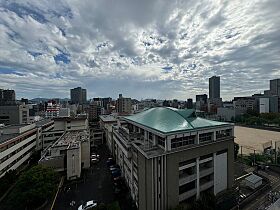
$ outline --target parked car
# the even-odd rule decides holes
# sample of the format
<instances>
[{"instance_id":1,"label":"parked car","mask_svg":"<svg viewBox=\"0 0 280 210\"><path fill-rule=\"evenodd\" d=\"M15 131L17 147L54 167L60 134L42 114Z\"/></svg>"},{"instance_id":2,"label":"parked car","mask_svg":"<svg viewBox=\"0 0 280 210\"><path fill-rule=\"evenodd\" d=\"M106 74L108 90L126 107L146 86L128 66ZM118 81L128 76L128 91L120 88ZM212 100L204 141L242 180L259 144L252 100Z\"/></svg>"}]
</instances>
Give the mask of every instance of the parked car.
<instances>
[{"instance_id":1,"label":"parked car","mask_svg":"<svg viewBox=\"0 0 280 210\"><path fill-rule=\"evenodd\" d=\"M91 163L94 164L98 163L100 160L99 158L91 158Z\"/></svg>"},{"instance_id":2,"label":"parked car","mask_svg":"<svg viewBox=\"0 0 280 210\"><path fill-rule=\"evenodd\" d=\"M112 177L115 178L121 176L121 171L120 170L116 170L111 172L112 173Z\"/></svg>"},{"instance_id":3,"label":"parked car","mask_svg":"<svg viewBox=\"0 0 280 210\"><path fill-rule=\"evenodd\" d=\"M93 200L89 200L91 201L88 201L83 204L79 206L78 210L88 210L98 206L98 205L97 201Z\"/></svg>"},{"instance_id":4,"label":"parked car","mask_svg":"<svg viewBox=\"0 0 280 210\"><path fill-rule=\"evenodd\" d=\"M117 169L119 169L121 168L117 165L111 165L110 167L110 171L113 171Z\"/></svg>"},{"instance_id":5,"label":"parked car","mask_svg":"<svg viewBox=\"0 0 280 210\"><path fill-rule=\"evenodd\" d=\"M95 153L93 153L92 155L91 153L91 158L100 158L100 155Z\"/></svg>"},{"instance_id":6,"label":"parked car","mask_svg":"<svg viewBox=\"0 0 280 210\"><path fill-rule=\"evenodd\" d=\"M115 164L115 162L112 158L108 158L107 162L106 163L108 167L109 167Z\"/></svg>"}]
</instances>

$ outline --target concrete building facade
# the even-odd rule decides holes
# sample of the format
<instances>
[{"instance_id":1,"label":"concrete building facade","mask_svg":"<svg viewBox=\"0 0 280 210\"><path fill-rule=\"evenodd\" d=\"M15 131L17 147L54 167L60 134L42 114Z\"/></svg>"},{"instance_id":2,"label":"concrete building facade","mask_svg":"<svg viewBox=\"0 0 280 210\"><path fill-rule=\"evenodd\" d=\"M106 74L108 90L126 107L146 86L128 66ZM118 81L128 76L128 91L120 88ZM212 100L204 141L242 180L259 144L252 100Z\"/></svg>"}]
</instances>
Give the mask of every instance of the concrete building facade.
<instances>
[{"instance_id":1,"label":"concrete building facade","mask_svg":"<svg viewBox=\"0 0 280 210\"><path fill-rule=\"evenodd\" d=\"M90 168L90 146L89 135L88 131L84 130L85 131L69 131L64 134L53 144L44 150L44 152L39 162L40 164L49 166L60 172L65 171L68 179L69 180L80 178L82 168Z\"/></svg>"},{"instance_id":2,"label":"concrete building facade","mask_svg":"<svg viewBox=\"0 0 280 210\"><path fill-rule=\"evenodd\" d=\"M70 92L71 102L75 104L85 104L87 101L87 93L86 89L80 88L82 87L76 87L78 88L74 88L70 90Z\"/></svg>"},{"instance_id":3,"label":"concrete building facade","mask_svg":"<svg viewBox=\"0 0 280 210\"><path fill-rule=\"evenodd\" d=\"M24 124L29 123L29 106L27 105L9 105L7 106L0 106L0 124L10 125L17 124Z\"/></svg>"},{"instance_id":4,"label":"concrete building facade","mask_svg":"<svg viewBox=\"0 0 280 210\"><path fill-rule=\"evenodd\" d=\"M132 105L131 98L125 98L121 95L123 94L119 94L119 97L116 102L116 109L117 113L122 114L130 114L132 110Z\"/></svg>"},{"instance_id":5,"label":"concrete building facade","mask_svg":"<svg viewBox=\"0 0 280 210\"><path fill-rule=\"evenodd\" d=\"M209 78L209 99L215 99L220 98L220 77L216 76L212 76L214 77Z\"/></svg>"},{"instance_id":6,"label":"concrete building facade","mask_svg":"<svg viewBox=\"0 0 280 210\"><path fill-rule=\"evenodd\" d=\"M118 125L112 127L112 139L107 138L107 144L120 167L122 171L122 175L125 179L129 187L131 195L140 210L166 210L181 204L187 203L194 199L198 199L202 193L210 191L216 195L221 192L232 187L233 181L233 157L234 145L233 141L234 131L234 126L231 124L212 121L196 117L194 110L189 110L159 107L150 109L134 115L125 117L118 121Z\"/></svg>"},{"instance_id":7,"label":"concrete building facade","mask_svg":"<svg viewBox=\"0 0 280 210\"><path fill-rule=\"evenodd\" d=\"M12 170L16 170L29 159L32 153L36 150L41 150L41 137L43 132L48 130L52 128L53 122L47 120L43 120L33 124L12 125L4 127L0 129L0 177L4 176L7 171Z\"/></svg>"}]
</instances>

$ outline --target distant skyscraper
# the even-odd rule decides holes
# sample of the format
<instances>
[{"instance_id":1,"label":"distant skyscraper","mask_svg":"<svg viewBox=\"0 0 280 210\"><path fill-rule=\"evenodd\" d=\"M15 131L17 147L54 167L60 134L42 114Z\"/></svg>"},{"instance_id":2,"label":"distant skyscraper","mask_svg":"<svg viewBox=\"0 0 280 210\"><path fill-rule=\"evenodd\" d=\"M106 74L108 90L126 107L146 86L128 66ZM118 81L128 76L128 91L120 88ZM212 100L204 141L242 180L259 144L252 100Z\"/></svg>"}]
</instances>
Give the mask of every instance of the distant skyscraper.
<instances>
[{"instance_id":1,"label":"distant skyscraper","mask_svg":"<svg viewBox=\"0 0 280 210\"><path fill-rule=\"evenodd\" d=\"M14 106L15 102L15 91L13 90L6 90L0 89L0 104L5 105L9 105L13 104Z\"/></svg>"},{"instance_id":2,"label":"distant skyscraper","mask_svg":"<svg viewBox=\"0 0 280 210\"><path fill-rule=\"evenodd\" d=\"M220 98L220 77L214 76L210 78L209 79L209 98L211 99L215 99Z\"/></svg>"},{"instance_id":3,"label":"distant skyscraper","mask_svg":"<svg viewBox=\"0 0 280 210\"><path fill-rule=\"evenodd\" d=\"M280 79L273 79L275 80L270 80L270 94L272 95L276 95L280 96Z\"/></svg>"},{"instance_id":4,"label":"distant skyscraper","mask_svg":"<svg viewBox=\"0 0 280 210\"><path fill-rule=\"evenodd\" d=\"M82 87L76 87L78 88L71 89L70 92L71 98L71 102L77 104L83 104L87 102L87 96L86 89L80 88Z\"/></svg>"},{"instance_id":5,"label":"distant skyscraper","mask_svg":"<svg viewBox=\"0 0 280 210\"><path fill-rule=\"evenodd\" d=\"M189 109L193 109L193 100L194 99L190 98L188 100L187 98L186 108Z\"/></svg>"}]
</instances>

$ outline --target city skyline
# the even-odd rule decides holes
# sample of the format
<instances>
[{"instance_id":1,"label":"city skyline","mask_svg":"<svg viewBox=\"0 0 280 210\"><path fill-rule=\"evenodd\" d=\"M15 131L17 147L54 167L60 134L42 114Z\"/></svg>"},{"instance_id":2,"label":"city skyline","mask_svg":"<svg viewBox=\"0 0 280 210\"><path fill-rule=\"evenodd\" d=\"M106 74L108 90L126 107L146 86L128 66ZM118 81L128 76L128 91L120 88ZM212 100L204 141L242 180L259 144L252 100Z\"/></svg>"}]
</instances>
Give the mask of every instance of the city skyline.
<instances>
[{"instance_id":1,"label":"city skyline","mask_svg":"<svg viewBox=\"0 0 280 210\"><path fill-rule=\"evenodd\" d=\"M134 2L123 0L117 2L75 1L25 1L17 2L12 0L0 2L1 47L0 52L0 88L15 89L18 98L25 97L31 98L42 97L68 97L70 88L81 86L87 89L89 98L104 96L116 97L120 93L138 99L145 98L170 99L175 98L182 100L193 98L198 94L208 93L208 78L217 75L221 77L221 97L226 100L232 99L237 93L241 96L251 95L269 88L269 80L277 78L280 74L279 43L278 35L280 31L278 10L280 6L279 1L229 1L225 2L215 1L178 1L174 2L158 1L152 2L148 1Z\"/></svg>"}]
</instances>

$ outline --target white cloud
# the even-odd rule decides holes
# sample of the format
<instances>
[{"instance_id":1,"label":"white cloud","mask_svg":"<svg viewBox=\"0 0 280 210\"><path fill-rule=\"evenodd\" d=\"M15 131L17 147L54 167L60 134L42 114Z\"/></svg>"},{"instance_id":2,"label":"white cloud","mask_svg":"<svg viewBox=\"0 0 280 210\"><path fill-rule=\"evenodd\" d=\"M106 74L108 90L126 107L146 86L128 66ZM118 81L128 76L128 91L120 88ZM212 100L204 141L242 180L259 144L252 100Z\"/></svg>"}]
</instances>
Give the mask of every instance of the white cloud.
<instances>
[{"instance_id":1,"label":"white cloud","mask_svg":"<svg viewBox=\"0 0 280 210\"><path fill-rule=\"evenodd\" d=\"M67 97L68 89L77 85L87 88L91 97L106 95L115 97L119 91L133 97L142 98L149 97L185 99L199 93L208 93L208 77L217 74L222 76L222 96L227 99L239 94L252 94L268 88L268 80L280 76L280 42L279 37L280 29L278 8L280 9L279 1L275 0L234 1L204 0L183 1L151 0L139 1L135 0L101 1L86 0L82 1L72 0L45 0L41 1L31 0L23 1L7 0L0 3L0 86L16 89L20 96L31 97L38 96ZM173 67L167 71L163 70L164 67Z\"/></svg>"}]
</instances>

